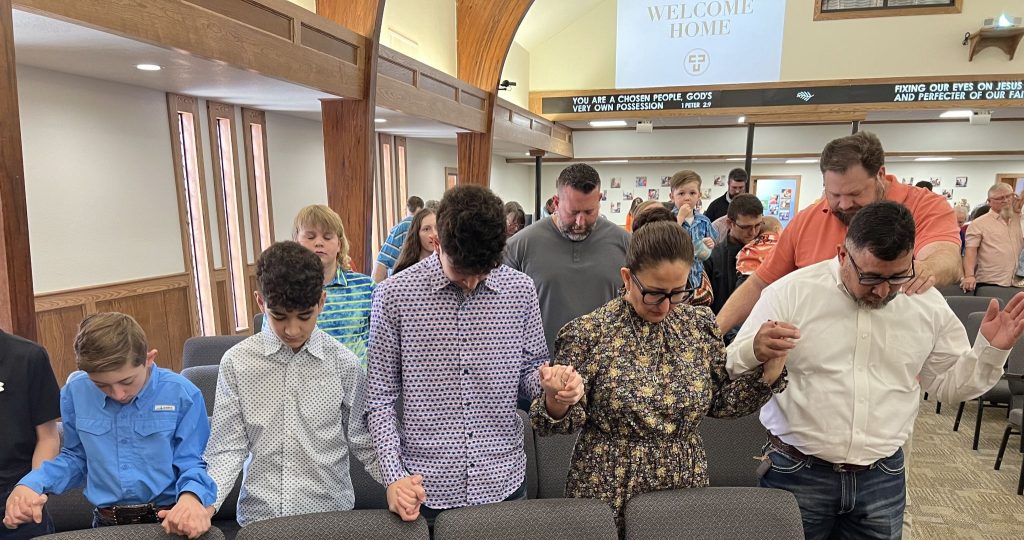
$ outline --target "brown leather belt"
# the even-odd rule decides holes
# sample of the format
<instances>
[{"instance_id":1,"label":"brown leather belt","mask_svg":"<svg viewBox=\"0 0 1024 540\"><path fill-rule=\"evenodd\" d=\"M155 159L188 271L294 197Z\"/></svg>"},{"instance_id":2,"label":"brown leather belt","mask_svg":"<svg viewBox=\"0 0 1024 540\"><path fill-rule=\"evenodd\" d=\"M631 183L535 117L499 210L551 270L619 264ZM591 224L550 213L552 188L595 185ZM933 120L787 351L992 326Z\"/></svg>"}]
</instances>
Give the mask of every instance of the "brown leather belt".
<instances>
[{"instance_id":1,"label":"brown leather belt","mask_svg":"<svg viewBox=\"0 0 1024 540\"><path fill-rule=\"evenodd\" d=\"M768 441L775 449L794 460L799 461L808 461L829 466L836 472L858 472L874 468L877 462L867 465L857 465L841 463L834 463L812 456L806 455L794 447L784 442L773 434L768 433Z\"/></svg>"},{"instance_id":2,"label":"brown leather belt","mask_svg":"<svg viewBox=\"0 0 1024 540\"><path fill-rule=\"evenodd\" d=\"M101 508L95 508L94 512L98 520L100 525L122 525L148 523L157 523L161 521L156 514L162 510L170 510L173 506L156 506L151 503L139 505L125 505Z\"/></svg>"}]
</instances>

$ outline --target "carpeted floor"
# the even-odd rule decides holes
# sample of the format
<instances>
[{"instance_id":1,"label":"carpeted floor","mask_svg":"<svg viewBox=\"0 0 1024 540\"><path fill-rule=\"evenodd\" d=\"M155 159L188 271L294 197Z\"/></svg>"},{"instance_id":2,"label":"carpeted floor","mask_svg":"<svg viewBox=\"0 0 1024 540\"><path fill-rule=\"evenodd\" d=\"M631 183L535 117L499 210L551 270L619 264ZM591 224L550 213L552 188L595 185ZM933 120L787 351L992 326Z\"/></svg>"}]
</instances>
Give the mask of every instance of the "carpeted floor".
<instances>
[{"instance_id":1,"label":"carpeted floor","mask_svg":"<svg viewBox=\"0 0 1024 540\"><path fill-rule=\"evenodd\" d=\"M992 470L1005 425L1005 409L985 408L978 452L971 449L977 409L976 402L968 403L958 432L951 431L958 404L943 404L941 415L935 415L935 401L922 401L920 413L916 422L908 482L908 492L911 502L908 512L912 520L912 538L919 540L955 539L960 540L1019 540L1024 537L1024 497L1016 494L1018 478L1021 468L1020 435L1011 435L1000 471Z\"/></svg>"}]
</instances>

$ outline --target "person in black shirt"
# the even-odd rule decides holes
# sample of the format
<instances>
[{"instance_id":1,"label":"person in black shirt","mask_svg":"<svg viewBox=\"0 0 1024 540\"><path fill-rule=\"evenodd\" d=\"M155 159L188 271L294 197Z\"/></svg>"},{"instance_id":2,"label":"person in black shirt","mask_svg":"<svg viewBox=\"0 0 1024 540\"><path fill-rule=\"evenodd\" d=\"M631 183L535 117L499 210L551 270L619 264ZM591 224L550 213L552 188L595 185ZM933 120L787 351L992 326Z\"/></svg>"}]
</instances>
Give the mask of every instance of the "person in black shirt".
<instances>
[{"instance_id":1,"label":"person in black shirt","mask_svg":"<svg viewBox=\"0 0 1024 540\"><path fill-rule=\"evenodd\" d=\"M704 214L709 220L713 222L719 218L726 215L731 201L738 195L747 191L746 186L748 177L745 169L739 168L735 168L729 172L727 184L727 192L720 197L712 201L708 206Z\"/></svg>"},{"instance_id":2,"label":"person in black shirt","mask_svg":"<svg viewBox=\"0 0 1024 540\"><path fill-rule=\"evenodd\" d=\"M60 417L59 400L59 389L46 351L36 343L0 331L0 436L0 501L6 501L10 492L21 478L44 461L53 459L59 452L61 446L56 421ZM0 526L0 539L7 540L30 538L55 532L52 522L44 508L40 523L29 523L13 529ZM2 511L6 517L6 507Z\"/></svg>"},{"instance_id":3,"label":"person in black shirt","mask_svg":"<svg viewBox=\"0 0 1024 540\"><path fill-rule=\"evenodd\" d=\"M758 236L763 222L763 205L756 196L749 194L738 194L729 205L726 220L728 228L727 240L718 242L705 264L705 270L711 282L714 295L712 310L717 314L737 286L738 274L736 268L736 257L744 246Z\"/></svg>"}]
</instances>

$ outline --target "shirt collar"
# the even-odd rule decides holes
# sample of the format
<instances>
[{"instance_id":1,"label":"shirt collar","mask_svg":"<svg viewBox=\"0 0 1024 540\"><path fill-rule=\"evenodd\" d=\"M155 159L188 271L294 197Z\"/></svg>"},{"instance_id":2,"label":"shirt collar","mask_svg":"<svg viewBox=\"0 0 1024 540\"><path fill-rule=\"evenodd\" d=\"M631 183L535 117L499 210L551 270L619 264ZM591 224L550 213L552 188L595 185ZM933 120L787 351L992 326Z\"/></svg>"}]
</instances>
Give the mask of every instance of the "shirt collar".
<instances>
[{"instance_id":1,"label":"shirt collar","mask_svg":"<svg viewBox=\"0 0 1024 540\"><path fill-rule=\"evenodd\" d=\"M336 270L335 277L332 281L326 284L325 287L330 286L347 286L347 278L343 269L339 265Z\"/></svg>"},{"instance_id":2,"label":"shirt collar","mask_svg":"<svg viewBox=\"0 0 1024 540\"><path fill-rule=\"evenodd\" d=\"M444 273L440 261L439 256L436 251L429 258L425 260L425 267L428 274L428 283L431 291L437 292L449 286L462 289L459 285L453 283ZM489 273L478 288L478 291L481 287L497 292L501 293L501 287L494 274L499 271L500 266Z\"/></svg>"},{"instance_id":3,"label":"shirt collar","mask_svg":"<svg viewBox=\"0 0 1024 540\"><path fill-rule=\"evenodd\" d=\"M132 401L126 404L122 404L107 395L89 379L89 383L96 396L97 406L101 409L105 407L108 402L124 407L139 403L140 401L149 399L156 392L153 389L157 384L155 380L159 377L157 367L154 361L153 365L148 368L147 379L141 390Z\"/></svg>"},{"instance_id":4,"label":"shirt collar","mask_svg":"<svg viewBox=\"0 0 1024 540\"><path fill-rule=\"evenodd\" d=\"M322 360L325 358L323 338L324 332L317 326L310 335L305 344L295 354L305 351ZM263 343L263 352L266 357L271 358L283 348L291 349L269 328L261 333Z\"/></svg>"}]
</instances>

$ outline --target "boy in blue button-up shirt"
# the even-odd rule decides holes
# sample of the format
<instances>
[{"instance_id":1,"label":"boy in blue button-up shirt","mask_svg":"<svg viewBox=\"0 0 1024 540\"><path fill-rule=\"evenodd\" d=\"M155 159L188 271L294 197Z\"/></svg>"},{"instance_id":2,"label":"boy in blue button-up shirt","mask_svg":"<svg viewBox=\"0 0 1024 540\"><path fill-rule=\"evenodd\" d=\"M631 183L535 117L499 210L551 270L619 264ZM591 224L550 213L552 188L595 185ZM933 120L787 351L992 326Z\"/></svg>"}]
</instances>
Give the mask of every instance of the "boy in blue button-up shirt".
<instances>
[{"instance_id":1,"label":"boy in blue button-up shirt","mask_svg":"<svg viewBox=\"0 0 1024 540\"><path fill-rule=\"evenodd\" d=\"M132 519L144 522L162 519L165 531L195 538L208 531L217 492L202 456L209 436L209 427L204 400L199 390L184 377L154 365L156 350L148 351L144 331L132 317L121 313L98 313L83 320L74 344L79 371L72 374L61 392L61 413L64 424L64 446L59 455L25 476L7 500L5 525L12 526L38 520L48 492L57 494L85 484L84 495L95 507L94 526L119 524Z\"/></svg>"}]
</instances>

